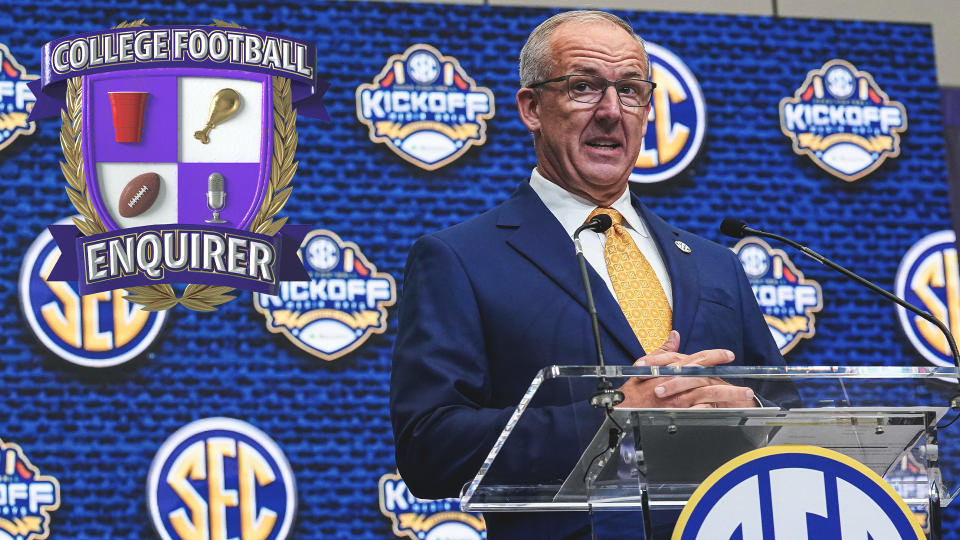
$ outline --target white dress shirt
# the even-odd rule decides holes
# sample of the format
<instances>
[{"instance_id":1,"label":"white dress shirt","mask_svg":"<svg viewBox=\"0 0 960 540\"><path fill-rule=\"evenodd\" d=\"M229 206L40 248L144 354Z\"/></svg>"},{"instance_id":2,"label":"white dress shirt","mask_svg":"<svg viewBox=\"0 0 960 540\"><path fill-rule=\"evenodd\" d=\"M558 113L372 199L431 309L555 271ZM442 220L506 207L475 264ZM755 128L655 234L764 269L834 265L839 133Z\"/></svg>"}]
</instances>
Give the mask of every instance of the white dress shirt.
<instances>
[{"instance_id":1,"label":"white dress shirt","mask_svg":"<svg viewBox=\"0 0 960 540\"><path fill-rule=\"evenodd\" d=\"M543 177L535 168L531 174L530 185L545 205L561 224L572 240L575 230L585 223L590 214L596 207L594 203L573 194ZM644 221L631 204L630 190L626 189L622 195L610 206L621 214L623 218L622 223L638 247L653 269L662 286L671 309L673 309L672 285L662 256ZM583 231L579 236L586 260L600 276L606 284L611 294L616 297L603 254L606 238L605 233L597 233L590 231Z\"/></svg>"}]
</instances>

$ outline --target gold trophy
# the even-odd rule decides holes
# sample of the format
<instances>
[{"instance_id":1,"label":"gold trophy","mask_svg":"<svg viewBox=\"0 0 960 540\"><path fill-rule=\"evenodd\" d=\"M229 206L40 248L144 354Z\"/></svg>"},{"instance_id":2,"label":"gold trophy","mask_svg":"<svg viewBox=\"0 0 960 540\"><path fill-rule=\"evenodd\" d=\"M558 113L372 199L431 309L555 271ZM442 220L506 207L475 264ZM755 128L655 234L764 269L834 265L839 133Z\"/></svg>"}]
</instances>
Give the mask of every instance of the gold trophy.
<instances>
[{"instance_id":1,"label":"gold trophy","mask_svg":"<svg viewBox=\"0 0 960 540\"><path fill-rule=\"evenodd\" d=\"M209 144L209 132L215 127L226 121L235 115L239 109L241 102L241 96L234 90L229 88L225 88L218 91L214 96L211 102L209 110L209 116L205 128L194 133L194 137L199 140L204 144Z\"/></svg>"}]
</instances>

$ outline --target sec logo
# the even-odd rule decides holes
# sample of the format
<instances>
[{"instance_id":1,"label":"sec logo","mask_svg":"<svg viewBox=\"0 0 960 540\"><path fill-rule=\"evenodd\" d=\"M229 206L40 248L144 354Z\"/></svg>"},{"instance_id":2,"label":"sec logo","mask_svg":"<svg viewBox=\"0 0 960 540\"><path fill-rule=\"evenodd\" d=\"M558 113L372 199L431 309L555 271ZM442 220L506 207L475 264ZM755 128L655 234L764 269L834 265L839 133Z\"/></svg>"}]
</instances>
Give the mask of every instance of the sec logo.
<instances>
[{"instance_id":1,"label":"sec logo","mask_svg":"<svg viewBox=\"0 0 960 540\"><path fill-rule=\"evenodd\" d=\"M823 294L819 283L805 277L784 251L774 249L760 238L748 237L741 240L732 248L740 260L769 329L782 354L786 354L803 339L812 338L816 333L816 322L815 313L823 309Z\"/></svg>"},{"instance_id":2,"label":"sec logo","mask_svg":"<svg viewBox=\"0 0 960 540\"><path fill-rule=\"evenodd\" d=\"M823 64L821 68L809 71L805 80L791 97L782 98L779 107L782 133L792 140L794 152L799 155L807 155L818 167L847 182L858 180L875 170L888 158L900 156L900 134L907 129L907 113L903 105L890 99L869 72L862 71L846 60L834 59Z\"/></svg>"},{"instance_id":3,"label":"sec logo","mask_svg":"<svg viewBox=\"0 0 960 540\"><path fill-rule=\"evenodd\" d=\"M287 538L293 523L297 504L296 487L292 470L283 452L269 436L246 422L229 418L205 418L186 425L165 441L152 462L148 478L148 506L153 524L159 536L165 540L180 539L186 540L240 538L247 540L281 540Z\"/></svg>"},{"instance_id":4,"label":"sec logo","mask_svg":"<svg viewBox=\"0 0 960 540\"><path fill-rule=\"evenodd\" d=\"M655 183L671 179L683 172L697 156L701 148L706 130L706 103L698 82L690 68L677 56L666 48L647 41L646 48L651 62L651 78L657 87L653 95L648 126L641 150L629 179L638 183Z\"/></svg>"},{"instance_id":5,"label":"sec logo","mask_svg":"<svg viewBox=\"0 0 960 540\"><path fill-rule=\"evenodd\" d=\"M864 465L836 451L806 445L785 445L761 448L742 455L721 466L698 487L683 510L672 536L672 540L703 540L739 538L746 540L785 539L925 539L924 535L916 519L903 500L881 477Z\"/></svg>"},{"instance_id":6,"label":"sec logo","mask_svg":"<svg viewBox=\"0 0 960 540\"><path fill-rule=\"evenodd\" d=\"M391 520L394 534L398 537L416 540L483 540L487 538L485 521L481 514L462 511L459 500L455 498L437 499L419 499L412 494L399 474L385 474L379 480L380 512Z\"/></svg>"},{"instance_id":7,"label":"sec logo","mask_svg":"<svg viewBox=\"0 0 960 540\"><path fill-rule=\"evenodd\" d=\"M61 500L59 481L54 477L43 474L30 460L18 444L0 440L0 510L0 540L42 540L50 537L52 512L60 507Z\"/></svg>"},{"instance_id":8,"label":"sec logo","mask_svg":"<svg viewBox=\"0 0 960 540\"><path fill-rule=\"evenodd\" d=\"M371 83L360 85L356 90L356 112L358 120L369 128L369 137L372 142L386 144L389 149L408 162L425 170L432 171L458 160L471 146L485 145L487 121L495 115L495 100L491 90L477 85L454 57L444 55L431 45L421 43L410 46L404 53L391 56Z\"/></svg>"},{"instance_id":9,"label":"sec logo","mask_svg":"<svg viewBox=\"0 0 960 540\"><path fill-rule=\"evenodd\" d=\"M321 359L330 361L343 357L363 345L371 335L384 333L387 327L387 308L396 302L396 286L393 277L386 273L378 272L357 244L344 241L334 232L322 228L309 232L302 242L299 253L311 281L283 282L277 295L252 294L255 309L266 317L266 328L273 333L281 333L299 348Z\"/></svg>"},{"instance_id":10,"label":"sec logo","mask_svg":"<svg viewBox=\"0 0 960 540\"><path fill-rule=\"evenodd\" d=\"M45 229L29 247L22 263L19 279L19 295L25 319L41 343L62 359L80 366L100 368L115 366L131 360L142 353L155 341L167 318L166 311L149 312L123 298L124 291L107 291L80 296L75 282L46 281L60 256L60 251L53 240L50 231ZM71 224L71 219L57 221L58 225Z\"/></svg>"},{"instance_id":11,"label":"sec logo","mask_svg":"<svg viewBox=\"0 0 960 540\"><path fill-rule=\"evenodd\" d=\"M955 243L955 233L951 230L944 230L924 237L908 250L901 261L896 276L896 296L927 311L946 325L956 337L960 328L960 270ZM934 365L945 367L955 367L946 337L936 326L899 306L897 310L902 329L911 343L922 356Z\"/></svg>"},{"instance_id":12,"label":"sec logo","mask_svg":"<svg viewBox=\"0 0 960 540\"><path fill-rule=\"evenodd\" d=\"M0 43L0 150L4 149L21 135L29 135L35 132L36 123L27 120L34 107L35 98L28 86L29 82L38 79L38 75L28 74L26 70L15 58L7 45Z\"/></svg>"}]
</instances>

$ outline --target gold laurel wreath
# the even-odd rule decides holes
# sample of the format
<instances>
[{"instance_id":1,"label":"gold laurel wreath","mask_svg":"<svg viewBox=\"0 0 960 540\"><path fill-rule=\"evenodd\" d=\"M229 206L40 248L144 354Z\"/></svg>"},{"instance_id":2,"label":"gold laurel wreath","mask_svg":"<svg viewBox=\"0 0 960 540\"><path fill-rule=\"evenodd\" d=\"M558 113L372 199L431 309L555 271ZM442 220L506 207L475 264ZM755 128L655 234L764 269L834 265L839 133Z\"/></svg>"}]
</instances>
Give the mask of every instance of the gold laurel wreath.
<instances>
[{"instance_id":1,"label":"gold laurel wreath","mask_svg":"<svg viewBox=\"0 0 960 540\"><path fill-rule=\"evenodd\" d=\"M293 160L299 138L296 132L296 111L292 106L290 80L284 77L272 77L274 136L270 178L263 202L249 229L255 233L271 236L276 235L286 222L288 217L273 219L286 203L292 191L291 182L299 163ZM68 184L66 191L71 201L83 219L74 217L73 222L85 236L108 232L94 210L87 190L81 150L81 108L83 91L81 77L73 77L67 83L66 110L61 112L62 125L60 138L65 160L59 164ZM143 306L144 311L160 311L170 309L179 304L194 311L215 311L217 306L237 298L228 294L234 287L189 284L179 298L170 284L129 287L125 299ZM115 28L124 28L146 26L143 19L119 23ZM214 19L213 26L243 28L239 25Z\"/></svg>"}]
</instances>

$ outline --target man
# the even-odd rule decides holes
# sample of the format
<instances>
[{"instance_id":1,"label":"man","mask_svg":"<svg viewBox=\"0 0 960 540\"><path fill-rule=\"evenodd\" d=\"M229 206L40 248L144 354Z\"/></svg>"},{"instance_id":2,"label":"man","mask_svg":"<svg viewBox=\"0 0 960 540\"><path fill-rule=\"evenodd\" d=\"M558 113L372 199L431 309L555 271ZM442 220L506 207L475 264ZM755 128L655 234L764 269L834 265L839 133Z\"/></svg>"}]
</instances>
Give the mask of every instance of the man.
<instances>
[{"instance_id":1,"label":"man","mask_svg":"<svg viewBox=\"0 0 960 540\"><path fill-rule=\"evenodd\" d=\"M623 20L603 12L581 11L557 14L535 28L520 54L521 89L515 95L521 119L532 134L538 163L529 180L500 206L465 223L420 239L411 249L405 274L391 382L391 405L398 469L413 493L425 499L458 496L463 485L473 478L536 372L552 364L591 365L595 360L593 338L571 234L597 212L608 213L616 224L604 234L583 233L601 327L601 338L608 364L626 365L783 365L783 360L769 332L736 255L725 248L668 225L634 198L626 187L646 130L652 90L649 61L641 41ZM526 478L561 479L572 468L602 419L568 386L538 392L539 403L512 434L510 444L525 450L525 455L497 458L502 471ZM748 407L758 404L753 389L712 378L630 379L621 387L628 407ZM588 534L589 527L585 513L486 514L489 538L556 538ZM757 387L760 398L772 397L773 389Z\"/></svg>"}]
</instances>

